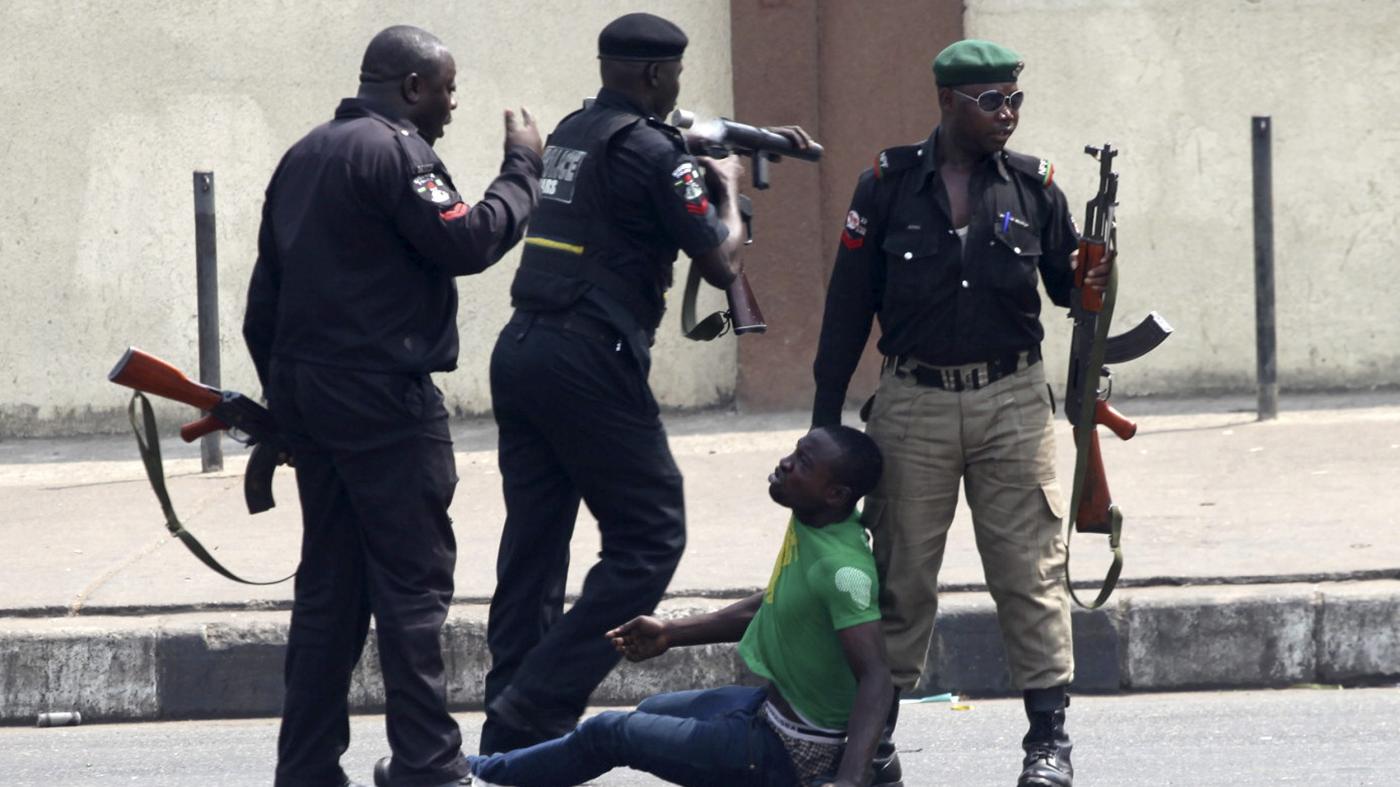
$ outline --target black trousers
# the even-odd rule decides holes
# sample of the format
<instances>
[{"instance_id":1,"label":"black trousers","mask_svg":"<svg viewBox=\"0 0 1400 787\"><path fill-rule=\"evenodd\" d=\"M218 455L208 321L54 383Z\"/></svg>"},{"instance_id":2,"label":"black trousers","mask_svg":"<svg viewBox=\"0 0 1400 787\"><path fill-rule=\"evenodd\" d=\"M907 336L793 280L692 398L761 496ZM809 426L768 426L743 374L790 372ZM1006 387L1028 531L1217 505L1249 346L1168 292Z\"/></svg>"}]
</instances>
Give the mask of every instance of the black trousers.
<instances>
[{"instance_id":1,"label":"black trousers","mask_svg":"<svg viewBox=\"0 0 1400 787\"><path fill-rule=\"evenodd\" d=\"M457 480L446 411L430 377L370 374L278 360L270 371L269 402L279 424L292 438L304 529L285 668L285 698L278 746L277 785L343 785L345 776L337 761L349 744L347 694L373 613L386 696L386 723L396 784L439 784L466 774L458 726L447 710L444 669L439 636L453 592L455 540L447 512Z\"/></svg>"},{"instance_id":2,"label":"black trousers","mask_svg":"<svg viewBox=\"0 0 1400 787\"><path fill-rule=\"evenodd\" d=\"M487 637L493 663L484 683L488 715L482 737L482 752L506 750L571 730L585 709L588 697L620 659L603 633L637 615L654 611L674 572L686 543L682 478L672 456L645 374L624 343L593 322L578 330L534 322L527 313L518 313L500 334L491 360L493 411L499 428L499 455L507 513L497 564L497 584L490 608ZM587 573L579 600L563 615L564 587L569 565L569 547L581 499L599 523L602 545L600 560ZM510 706L511 714L501 713L502 702Z\"/></svg>"}]
</instances>

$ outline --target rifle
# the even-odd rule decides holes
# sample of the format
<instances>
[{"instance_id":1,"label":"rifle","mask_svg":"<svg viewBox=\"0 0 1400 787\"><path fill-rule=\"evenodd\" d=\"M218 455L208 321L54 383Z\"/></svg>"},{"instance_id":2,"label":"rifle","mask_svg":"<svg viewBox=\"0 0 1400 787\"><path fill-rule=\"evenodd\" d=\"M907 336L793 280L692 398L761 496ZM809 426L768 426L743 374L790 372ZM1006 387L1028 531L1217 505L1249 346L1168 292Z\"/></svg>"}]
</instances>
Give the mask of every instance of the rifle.
<instances>
[{"instance_id":1,"label":"rifle","mask_svg":"<svg viewBox=\"0 0 1400 787\"><path fill-rule=\"evenodd\" d=\"M678 128L693 128L696 135L705 141L704 154L716 159L738 154L750 158L754 189L765 190L770 186L770 164L785 156L807 161L819 161L823 152L821 145L814 143L804 149L795 145L787 138L766 128L753 126L722 118L696 123L694 114L678 108L669 121ZM692 264L686 283L682 305L682 331L687 338L698 341L709 341L732 329L737 334L766 332L767 325L747 277L742 271L726 291L729 310L715 313L696 323L695 304L701 278L698 269ZM745 245L753 244L751 199L740 194L738 204L746 235Z\"/></svg>"},{"instance_id":2,"label":"rifle","mask_svg":"<svg viewBox=\"0 0 1400 787\"><path fill-rule=\"evenodd\" d=\"M221 390L193 381L173 365L133 347L127 350L108 376L109 381L134 389L138 396L144 392L189 405L207 412L205 416L180 428L180 436L187 444L215 431L235 429L247 436L243 442L253 448L244 478L245 502L250 513L256 514L273 508L272 477L282 455L291 455L271 413L257 402L238 392Z\"/></svg>"},{"instance_id":3,"label":"rifle","mask_svg":"<svg viewBox=\"0 0 1400 787\"><path fill-rule=\"evenodd\" d=\"M1134 437L1137 425L1107 403L1112 393L1112 374L1105 364L1131 361L1155 349L1173 331L1170 325L1154 311L1130 330L1117 336L1108 336L1116 300L1117 264L1111 265L1107 284L1102 294L1084 284L1087 273L1116 251L1116 215L1118 176L1111 167L1118 152L1106 143L1101 149L1086 145L1085 152L1100 163L1098 192L1087 204L1084 230L1080 240L1070 307L1073 328L1064 413L1074 428L1076 459L1070 509L1070 532L1108 534L1113 560L1097 598L1091 605L1085 605L1075 593L1066 570L1066 582L1076 603L1091 610L1102 606L1114 590L1122 567L1121 538L1122 514L1110 495L1102 459L1097 427L1102 424L1124 441Z\"/></svg>"}]
</instances>

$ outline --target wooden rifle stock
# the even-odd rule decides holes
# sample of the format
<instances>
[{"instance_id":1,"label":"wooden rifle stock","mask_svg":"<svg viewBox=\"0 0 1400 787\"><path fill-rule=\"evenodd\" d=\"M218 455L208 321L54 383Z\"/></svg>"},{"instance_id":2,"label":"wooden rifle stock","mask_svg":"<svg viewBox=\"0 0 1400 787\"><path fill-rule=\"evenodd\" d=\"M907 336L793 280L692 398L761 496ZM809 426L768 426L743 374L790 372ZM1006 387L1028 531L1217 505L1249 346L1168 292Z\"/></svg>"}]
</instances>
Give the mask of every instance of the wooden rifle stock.
<instances>
[{"instance_id":1,"label":"wooden rifle stock","mask_svg":"<svg viewBox=\"0 0 1400 787\"><path fill-rule=\"evenodd\" d=\"M1084 487L1075 520L1076 531L1084 533L1111 534L1111 508L1113 504L1108 486L1096 427L1091 426L1086 471L1084 481ZM1076 427L1074 431L1078 434L1080 428Z\"/></svg>"},{"instance_id":2,"label":"wooden rifle stock","mask_svg":"<svg viewBox=\"0 0 1400 787\"><path fill-rule=\"evenodd\" d=\"M762 333L766 331L766 322L746 275L741 271L735 280L731 283L726 292L729 308L729 317L735 334Z\"/></svg>"},{"instance_id":3,"label":"wooden rifle stock","mask_svg":"<svg viewBox=\"0 0 1400 787\"><path fill-rule=\"evenodd\" d=\"M109 374L109 381L140 391L187 404L205 411L211 410L222 401L220 393L189 378L174 366L136 348L129 348Z\"/></svg>"},{"instance_id":4,"label":"wooden rifle stock","mask_svg":"<svg viewBox=\"0 0 1400 787\"><path fill-rule=\"evenodd\" d=\"M1110 405L1106 400L1096 400L1094 408L1094 418L1088 438L1089 442L1084 487L1075 518L1075 527L1078 532L1088 533L1111 534L1113 501L1107 482L1097 427L1102 424L1122 440L1128 440L1135 436L1137 425ZM1078 439L1079 427L1075 427L1074 432Z\"/></svg>"},{"instance_id":5,"label":"wooden rifle stock","mask_svg":"<svg viewBox=\"0 0 1400 787\"><path fill-rule=\"evenodd\" d=\"M203 384L195 382L173 365L136 348L129 348L109 375L109 381L146 393L190 405L206 412L211 410L222 401L221 395ZM211 414L180 427L180 437L188 444L206 435L230 428L224 421Z\"/></svg>"},{"instance_id":6,"label":"wooden rifle stock","mask_svg":"<svg viewBox=\"0 0 1400 787\"><path fill-rule=\"evenodd\" d=\"M202 417L181 427L180 436L188 443L220 430L238 430L248 437L241 441L253 447L244 481L245 499L250 513L259 513L275 506L272 490L272 477L277 465L290 455L290 450L270 411L237 391L221 391L192 380L174 366L136 348L129 348L108 376L109 381L134 389L141 394L151 394L195 407L206 412ZM160 461L154 416L143 396L133 397L131 414L149 477L172 522L172 532L178 531L161 479ZM236 578L203 553L196 542L190 546L202 560L230 578ZM139 402L145 409L146 430L144 435L136 420L136 407Z\"/></svg>"},{"instance_id":7,"label":"wooden rifle stock","mask_svg":"<svg viewBox=\"0 0 1400 787\"><path fill-rule=\"evenodd\" d=\"M1107 482L1097 427L1103 424L1119 438L1126 441L1135 436L1137 425L1110 405L1107 401L1097 400L1094 405L1094 416L1089 435L1082 492L1074 521L1075 531L1085 533L1111 534L1113 501ZM1080 433L1080 427L1073 427L1077 443Z\"/></svg>"}]
</instances>

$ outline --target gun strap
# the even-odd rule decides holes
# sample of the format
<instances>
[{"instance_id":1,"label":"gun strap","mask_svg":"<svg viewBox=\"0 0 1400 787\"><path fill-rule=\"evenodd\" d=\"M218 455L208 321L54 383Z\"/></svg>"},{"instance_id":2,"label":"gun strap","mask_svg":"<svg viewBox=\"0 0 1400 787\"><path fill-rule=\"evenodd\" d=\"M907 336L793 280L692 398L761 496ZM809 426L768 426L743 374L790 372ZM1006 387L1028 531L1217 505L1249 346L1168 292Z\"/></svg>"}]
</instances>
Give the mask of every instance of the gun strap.
<instances>
[{"instance_id":1,"label":"gun strap","mask_svg":"<svg viewBox=\"0 0 1400 787\"><path fill-rule=\"evenodd\" d=\"M1121 533L1122 515L1117 506L1110 503L1110 548L1114 558L1097 597L1091 605L1084 604L1075 593L1070 577L1069 566L1070 558L1069 543L1074 531L1087 477L1089 448L1093 433L1097 428L1094 418L1094 407L1100 373L1103 368L1108 336L1116 302L1117 280L1117 264L1111 267L1095 329L1095 337L1091 348L1080 412L1080 427L1076 429L1076 459L1066 541L1066 585L1073 600L1083 609L1096 609L1105 604L1115 588L1122 568Z\"/></svg>"},{"instance_id":2,"label":"gun strap","mask_svg":"<svg viewBox=\"0 0 1400 787\"><path fill-rule=\"evenodd\" d=\"M143 394L137 390L133 396L128 408L129 417L148 479L164 513L167 528L172 536L180 540L198 559L215 572L233 581L249 585L274 585L291 579L295 574L273 581L253 581L241 578L220 564L183 525L175 512L166 487L157 428L153 411ZM138 401L142 409L141 418L138 422L137 409Z\"/></svg>"},{"instance_id":3,"label":"gun strap","mask_svg":"<svg viewBox=\"0 0 1400 787\"><path fill-rule=\"evenodd\" d=\"M1073 586L1069 565L1070 552L1069 548L1074 530L1072 524L1066 536L1066 586L1073 601L1082 608L1090 610L1098 609L1104 605L1116 587L1122 569L1123 561L1121 542L1122 517L1116 505L1110 507L1111 524L1109 539L1109 545L1113 556L1112 561L1096 598L1091 604L1085 604L1076 593Z\"/></svg>"},{"instance_id":4,"label":"gun strap","mask_svg":"<svg viewBox=\"0 0 1400 787\"><path fill-rule=\"evenodd\" d=\"M698 266L692 261L687 277L682 301L681 328L683 335L688 339L695 341L710 341L724 334L730 328L730 318L727 311L714 312L703 320L696 321L696 304L702 279Z\"/></svg>"}]
</instances>

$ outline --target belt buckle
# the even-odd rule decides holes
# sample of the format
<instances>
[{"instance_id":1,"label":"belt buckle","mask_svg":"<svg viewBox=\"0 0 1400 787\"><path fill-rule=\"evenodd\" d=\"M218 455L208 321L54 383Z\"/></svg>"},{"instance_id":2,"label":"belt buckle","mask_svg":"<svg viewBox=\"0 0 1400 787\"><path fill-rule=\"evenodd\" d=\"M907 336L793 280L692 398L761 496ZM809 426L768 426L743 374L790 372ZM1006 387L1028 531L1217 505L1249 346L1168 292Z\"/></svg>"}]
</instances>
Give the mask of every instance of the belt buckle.
<instances>
[{"instance_id":1,"label":"belt buckle","mask_svg":"<svg viewBox=\"0 0 1400 787\"><path fill-rule=\"evenodd\" d=\"M962 389L960 376L958 368L939 368L944 389L954 391L961 391Z\"/></svg>"}]
</instances>

